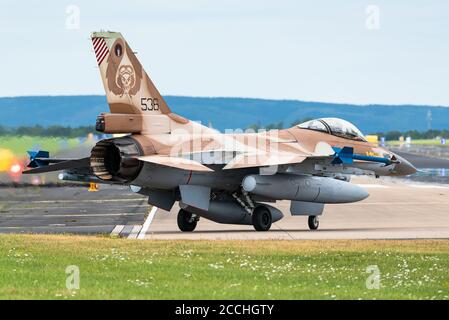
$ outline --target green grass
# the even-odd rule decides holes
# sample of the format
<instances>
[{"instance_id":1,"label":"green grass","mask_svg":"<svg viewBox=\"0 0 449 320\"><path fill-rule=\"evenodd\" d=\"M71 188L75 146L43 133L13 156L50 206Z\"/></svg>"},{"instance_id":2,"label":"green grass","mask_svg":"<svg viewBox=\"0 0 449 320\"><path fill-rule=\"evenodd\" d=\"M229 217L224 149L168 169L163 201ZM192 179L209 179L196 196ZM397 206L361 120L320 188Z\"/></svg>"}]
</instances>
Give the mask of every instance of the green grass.
<instances>
[{"instance_id":1,"label":"green grass","mask_svg":"<svg viewBox=\"0 0 449 320\"><path fill-rule=\"evenodd\" d=\"M15 136L0 136L0 148L7 149L11 150L16 156L27 156L26 151L30 150L35 149L45 150L50 152L50 154L54 153L63 149L69 149L79 145L78 139L74 138L48 137Z\"/></svg>"},{"instance_id":2,"label":"green grass","mask_svg":"<svg viewBox=\"0 0 449 320\"><path fill-rule=\"evenodd\" d=\"M440 139L418 139L416 140L412 140L410 144L415 145L434 145L446 147L449 147L449 142L444 145L440 143ZM392 140L394 141L387 141L386 144L394 146L397 145L405 144L405 141L403 142L396 140Z\"/></svg>"},{"instance_id":3,"label":"green grass","mask_svg":"<svg viewBox=\"0 0 449 320\"><path fill-rule=\"evenodd\" d=\"M352 240L324 241L143 241L104 237L29 235L0 235L0 299L76 299L80 298L97 299L251 299L414 299L449 299L449 241L358 241ZM65 268L74 264L80 268L80 290L67 290ZM367 289L365 283L369 274L365 271L369 265L377 265L381 273L381 289Z\"/></svg>"}]
</instances>

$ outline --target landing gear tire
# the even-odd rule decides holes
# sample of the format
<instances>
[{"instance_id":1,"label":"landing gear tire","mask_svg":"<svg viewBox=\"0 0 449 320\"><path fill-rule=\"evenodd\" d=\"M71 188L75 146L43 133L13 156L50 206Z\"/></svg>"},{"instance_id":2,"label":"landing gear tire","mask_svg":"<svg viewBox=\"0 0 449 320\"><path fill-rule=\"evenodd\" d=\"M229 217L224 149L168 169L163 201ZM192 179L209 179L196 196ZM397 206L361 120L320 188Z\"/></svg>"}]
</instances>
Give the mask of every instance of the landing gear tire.
<instances>
[{"instance_id":1,"label":"landing gear tire","mask_svg":"<svg viewBox=\"0 0 449 320\"><path fill-rule=\"evenodd\" d=\"M184 232L192 232L196 228L198 219L196 216L189 212L183 209L180 209L178 213L177 219L177 223L180 230Z\"/></svg>"},{"instance_id":2,"label":"landing gear tire","mask_svg":"<svg viewBox=\"0 0 449 320\"><path fill-rule=\"evenodd\" d=\"M254 211L252 215L252 222L255 229L255 230L260 231L267 231L270 229L272 222L272 216L270 211L267 207L263 206L258 206Z\"/></svg>"},{"instance_id":3,"label":"landing gear tire","mask_svg":"<svg viewBox=\"0 0 449 320\"><path fill-rule=\"evenodd\" d=\"M319 225L319 217L317 216L309 216L308 219L308 225L310 229L310 230L314 230L318 229Z\"/></svg>"}]
</instances>

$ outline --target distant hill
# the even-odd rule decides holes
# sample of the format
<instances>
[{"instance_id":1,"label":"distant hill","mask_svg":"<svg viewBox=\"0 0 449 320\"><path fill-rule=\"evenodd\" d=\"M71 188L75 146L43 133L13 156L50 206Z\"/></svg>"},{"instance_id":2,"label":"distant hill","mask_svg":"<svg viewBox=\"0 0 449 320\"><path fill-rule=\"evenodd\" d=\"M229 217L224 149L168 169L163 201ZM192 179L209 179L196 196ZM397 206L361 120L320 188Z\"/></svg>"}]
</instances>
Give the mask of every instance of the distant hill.
<instances>
[{"instance_id":1,"label":"distant hill","mask_svg":"<svg viewBox=\"0 0 449 320\"><path fill-rule=\"evenodd\" d=\"M432 114L432 129L449 129L449 107L400 105L396 106L382 105L357 105L311 102L291 100L272 100L237 98L208 98L173 96L166 96L166 101L174 112L193 120L198 120L205 124L212 123L213 127L222 130L229 128L246 128L250 125L255 124L265 125L276 122L283 121L285 126L290 126L293 121L306 118L331 117L340 117L354 123L365 133L396 130L427 130L426 116L430 109ZM67 126L94 125L97 114L109 110L104 96L33 96L24 97L0 98L0 126L15 127L23 125L32 125L39 124L45 126L56 124Z\"/></svg>"}]
</instances>

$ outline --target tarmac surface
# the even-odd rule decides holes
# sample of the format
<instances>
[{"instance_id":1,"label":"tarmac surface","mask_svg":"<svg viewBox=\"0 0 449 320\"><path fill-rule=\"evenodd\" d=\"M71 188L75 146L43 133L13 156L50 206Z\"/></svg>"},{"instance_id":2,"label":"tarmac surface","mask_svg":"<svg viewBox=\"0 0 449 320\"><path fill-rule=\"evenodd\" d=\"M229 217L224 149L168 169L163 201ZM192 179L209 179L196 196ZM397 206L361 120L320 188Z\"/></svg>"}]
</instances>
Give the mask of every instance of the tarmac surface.
<instances>
[{"instance_id":1,"label":"tarmac surface","mask_svg":"<svg viewBox=\"0 0 449 320\"><path fill-rule=\"evenodd\" d=\"M74 186L70 187L41 187L0 188L0 233L79 233L86 234L111 233L115 225L127 225L126 231L136 225L142 224L149 208L145 197L134 194L124 187L101 186L99 192L89 192L87 187Z\"/></svg>"},{"instance_id":2,"label":"tarmac surface","mask_svg":"<svg viewBox=\"0 0 449 320\"><path fill-rule=\"evenodd\" d=\"M294 217L289 214L289 201L279 201L276 205L284 214L284 218L274 224L269 232L255 232L252 226L236 225L225 225L202 219L198 223L197 229L191 233L183 233L178 230L176 219L178 208L176 204L170 212L148 206L145 196L131 193L127 187L109 186L100 186L99 192L88 192L87 187L0 187L0 233L69 233L92 234L111 234L124 237L143 239L316 239L386 239L449 238L449 185L419 183L396 179L377 179L356 177L352 182L364 187L370 193L370 197L361 202L349 204L326 205L324 213L320 220L319 231L308 231L307 217Z\"/></svg>"},{"instance_id":3,"label":"tarmac surface","mask_svg":"<svg viewBox=\"0 0 449 320\"><path fill-rule=\"evenodd\" d=\"M426 155L403 151L395 149L392 149L393 152L406 159L417 168L426 168L449 169L449 159L446 159L438 157L434 157Z\"/></svg>"}]
</instances>

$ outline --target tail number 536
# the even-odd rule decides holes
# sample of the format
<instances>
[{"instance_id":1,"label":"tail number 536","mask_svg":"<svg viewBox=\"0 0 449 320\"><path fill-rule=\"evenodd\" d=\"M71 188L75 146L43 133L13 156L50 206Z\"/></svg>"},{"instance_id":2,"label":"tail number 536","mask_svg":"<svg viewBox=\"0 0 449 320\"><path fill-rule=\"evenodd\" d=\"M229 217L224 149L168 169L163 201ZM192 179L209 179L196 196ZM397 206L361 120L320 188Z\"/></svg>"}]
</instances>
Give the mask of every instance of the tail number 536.
<instances>
[{"instance_id":1,"label":"tail number 536","mask_svg":"<svg viewBox=\"0 0 449 320\"><path fill-rule=\"evenodd\" d=\"M141 109L144 111L148 111L159 110L158 98L141 98Z\"/></svg>"}]
</instances>

